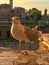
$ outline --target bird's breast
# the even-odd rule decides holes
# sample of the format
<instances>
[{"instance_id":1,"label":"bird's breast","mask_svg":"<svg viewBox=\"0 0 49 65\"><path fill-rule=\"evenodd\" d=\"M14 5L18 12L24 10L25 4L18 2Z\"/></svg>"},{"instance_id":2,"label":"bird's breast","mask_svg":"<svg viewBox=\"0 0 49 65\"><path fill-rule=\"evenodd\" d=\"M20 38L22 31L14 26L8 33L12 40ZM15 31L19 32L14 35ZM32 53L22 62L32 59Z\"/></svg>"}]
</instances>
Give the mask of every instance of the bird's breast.
<instances>
[{"instance_id":1,"label":"bird's breast","mask_svg":"<svg viewBox=\"0 0 49 65\"><path fill-rule=\"evenodd\" d=\"M26 36L25 31L24 33L24 28L22 27L12 25L11 28L11 33L12 35L15 39L23 41L24 40L25 41L29 41L29 40Z\"/></svg>"}]
</instances>

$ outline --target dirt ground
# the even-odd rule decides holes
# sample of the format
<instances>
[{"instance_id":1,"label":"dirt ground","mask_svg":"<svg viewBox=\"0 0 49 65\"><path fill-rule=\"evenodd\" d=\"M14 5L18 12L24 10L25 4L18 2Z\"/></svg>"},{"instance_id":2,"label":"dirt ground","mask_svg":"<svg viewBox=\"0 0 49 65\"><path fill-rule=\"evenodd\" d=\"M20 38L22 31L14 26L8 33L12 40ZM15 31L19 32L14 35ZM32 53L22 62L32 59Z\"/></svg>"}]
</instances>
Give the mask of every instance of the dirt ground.
<instances>
[{"instance_id":1,"label":"dirt ground","mask_svg":"<svg viewBox=\"0 0 49 65\"><path fill-rule=\"evenodd\" d=\"M0 65L49 65L49 49L46 45L45 47L43 43L40 43L40 48L39 49L34 51L32 50L33 51L25 50L26 51L20 50L9 50L9 49L5 51L5 49L3 47L4 51L3 50L1 51L0 49ZM49 34L45 34L42 36L44 36L48 39L49 38ZM49 43L48 40L47 43Z\"/></svg>"}]
</instances>

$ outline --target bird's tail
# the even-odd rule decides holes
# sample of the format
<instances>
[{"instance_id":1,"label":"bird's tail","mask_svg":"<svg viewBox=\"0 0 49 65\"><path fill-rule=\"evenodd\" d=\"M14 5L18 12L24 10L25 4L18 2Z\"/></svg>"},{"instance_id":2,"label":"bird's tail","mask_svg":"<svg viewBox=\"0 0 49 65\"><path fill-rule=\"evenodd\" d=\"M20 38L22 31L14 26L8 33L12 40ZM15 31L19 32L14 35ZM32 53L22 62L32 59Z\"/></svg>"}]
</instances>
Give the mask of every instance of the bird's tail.
<instances>
[{"instance_id":1,"label":"bird's tail","mask_svg":"<svg viewBox=\"0 0 49 65\"><path fill-rule=\"evenodd\" d=\"M36 27L32 28L32 30L35 29L39 28L37 27L39 26L34 26Z\"/></svg>"},{"instance_id":2,"label":"bird's tail","mask_svg":"<svg viewBox=\"0 0 49 65\"><path fill-rule=\"evenodd\" d=\"M38 27L39 26L35 26L34 29L37 29Z\"/></svg>"}]
</instances>

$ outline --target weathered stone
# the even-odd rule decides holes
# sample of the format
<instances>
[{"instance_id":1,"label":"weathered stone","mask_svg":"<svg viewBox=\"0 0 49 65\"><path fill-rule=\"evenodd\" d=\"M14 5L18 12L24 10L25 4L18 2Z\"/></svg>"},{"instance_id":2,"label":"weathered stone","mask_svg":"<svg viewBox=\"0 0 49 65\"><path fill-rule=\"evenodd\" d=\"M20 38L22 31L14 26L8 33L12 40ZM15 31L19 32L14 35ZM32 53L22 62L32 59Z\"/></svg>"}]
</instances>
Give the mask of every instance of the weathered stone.
<instances>
[{"instance_id":1,"label":"weathered stone","mask_svg":"<svg viewBox=\"0 0 49 65\"><path fill-rule=\"evenodd\" d=\"M17 65L15 64L20 65L27 65L29 61L25 59L21 60L16 60L14 65Z\"/></svg>"}]
</instances>

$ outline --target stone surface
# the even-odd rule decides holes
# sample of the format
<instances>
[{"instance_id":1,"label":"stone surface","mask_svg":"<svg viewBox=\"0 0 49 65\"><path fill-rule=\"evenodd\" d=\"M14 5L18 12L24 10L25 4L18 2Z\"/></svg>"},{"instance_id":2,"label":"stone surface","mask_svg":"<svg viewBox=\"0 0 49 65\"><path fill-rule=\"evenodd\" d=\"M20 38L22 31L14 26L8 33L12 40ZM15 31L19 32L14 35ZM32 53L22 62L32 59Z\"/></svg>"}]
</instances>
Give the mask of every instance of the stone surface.
<instances>
[{"instance_id":1,"label":"stone surface","mask_svg":"<svg viewBox=\"0 0 49 65\"><path fill-rule=\"evenodd\" d=\"M3 48L4 49L0 48L0 65L49 65L49 49L46 47L42 43L40 43L40 46L38 50L31 50L30 52L29 50L21 50L20 52L19 50L13 50L13 51L12 50L9 50L8 48L5 52L5 48ZM9 51L7 51L8 49ZM27 54L25 54L27 52ZM1 49L2 49L2 50Z\"/></svg>"}]
</instances>

